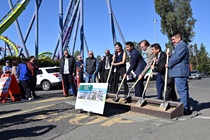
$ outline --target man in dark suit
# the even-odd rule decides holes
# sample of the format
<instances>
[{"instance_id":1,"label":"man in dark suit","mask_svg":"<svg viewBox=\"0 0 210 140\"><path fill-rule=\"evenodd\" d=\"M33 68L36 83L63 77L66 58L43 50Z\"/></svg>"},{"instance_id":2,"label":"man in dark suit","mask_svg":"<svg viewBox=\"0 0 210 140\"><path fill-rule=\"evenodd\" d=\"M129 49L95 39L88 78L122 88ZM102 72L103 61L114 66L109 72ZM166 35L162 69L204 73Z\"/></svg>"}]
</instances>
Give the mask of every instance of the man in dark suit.
<instances>
[{"instance_id":1,"label":"man in dark suit","mask_svg":"<svg viewBox=\"0 0 210 140\"><path fill-rule=\"evenodd\" d=\"M152 69L156 72L158 72L156 82L156 86L158 95L158 99L163 99L162 92L163 92L165 76L165 69L166 59L166 55L163 51L162 53L161 46L157 43L156 43L151 46L152 47L152 51L155 55L155 56L154 60L156 61L155 66L151 66ZM178 101L177 100L177 98L175 90L174 79L168 76L167 77L167 81L166 96L166 100Z\"/></svg>"},{"instance_id":2,"label":"man in dark suit","mask_svg":"<svg viewBox=\"0 0 210 140\"><path fill-rule=\"evenodd\" d=\"M75 58L68 53L68 50L65 50L64 52L64 56L61 58L60 63L60 71L59 69L61 76L62 74L63 83L64 85L65 97L68 97L68 95L70 87L71 86L74 92L74 94L72 95L76 96L77 94L76 86L75 85L73 81L74 75L75 77L76 69L76 63Z\"/></svg>"},{"instance_id":3,"label":"man in dark suit","mask_svg":"<svg viewBox=\"0 0 210 140\"><path fill-rule=\"evenodd\" d=\"M113 60L113 55L109 52L111 51L107 49L105 52L105 55L103 61L102 59L102 64L103 78L103 82L106 83L107 81L107 77L108 79L109 72L111 68L111 64ZM114 77L113 70L112 68L110 75L108 83L108 92L110 93L114 93L113 87L113 83Z\"/></svg>"},{"instance_id":4,"label":"man in dark suit","mask_svg":"<svg viewBox=\"0 0 210 140\"><path fill-rule=\"evenodd\" d=\"M138 77L140 74L144 69L146 65L146 63L143 58L142 56L137 49L134 48L134 44L133 43L129 41L130 42L126 42L126 51L128 51L130 56L130 66L126 73L125 75L124 73L124 77L125 77L130 74L131 71L133 70L136 75L136 79L137 81ZM142 94L144 87L143 83L143 79L139 80L135 87L135 96L140 97L142 96Z\"/></svg>"},{"instance_id":5,"label":"man in dark suit","mask_svg":"<svg viewBox=\"0 0 210 140\"><path fill-rule=\"evenodd\" d=\"M189 95L188 78L190 76L189 59L189 52L187 44L182 40L182 37L180 33L176 33L172 35L171 40L174 46L174 50L170 58L169 57L169 61L168 65L165 66L169 68L169 76L174 78L178 93L180 96L180 102L182 102L184 107L184 114L187 115L191 114L189 103Z\"/></svg>"}]
</instances>

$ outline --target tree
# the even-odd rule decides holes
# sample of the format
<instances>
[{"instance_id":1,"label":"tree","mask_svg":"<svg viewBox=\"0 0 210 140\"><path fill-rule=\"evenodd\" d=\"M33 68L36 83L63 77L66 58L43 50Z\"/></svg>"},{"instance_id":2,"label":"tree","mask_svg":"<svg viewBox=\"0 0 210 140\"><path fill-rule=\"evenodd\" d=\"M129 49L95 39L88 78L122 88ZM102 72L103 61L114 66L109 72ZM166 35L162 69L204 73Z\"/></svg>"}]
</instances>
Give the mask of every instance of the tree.
<instances>
[{"instance_id":1,"label":"tree","mask_svg":"<svg viewBox=\"0 0 210 140\"><path fill-rule=\"evenodd\" d=\"M189 47L189 57L190 65L191 63L194 70L196 70L194 69L207 72L209 71L210 61L209 55L206 51L205 45L202 42L199 49L198 50L197 44L191 45Z\"/></svg>"},{"instance_id":2,"label":"tree","mask_svg":"<svg viewBox=\"0 0 210 140\"><path fill-rule=\"evenodd\" d=\"M161 17L161 32L169 38L169 41L171 36L171 35L176 32L180 32L187 43L193 42L192 41L193 36L194 38L195 33L193 30L196 20L191 16L193 15L192 12L191 6L190 4L191 0L154 0L156 13Z\"/></svg>"},{"instance_id":3,"label":"tree","mask_svg":"<svg viewBox=\"0 0 210 140\"><path fill-rule=\"evenodd\" d=\"M77 58L77 56L80 55L80 51L76 50L76 51L73 55L76 60Z\"/></svg>"}]
</instances>

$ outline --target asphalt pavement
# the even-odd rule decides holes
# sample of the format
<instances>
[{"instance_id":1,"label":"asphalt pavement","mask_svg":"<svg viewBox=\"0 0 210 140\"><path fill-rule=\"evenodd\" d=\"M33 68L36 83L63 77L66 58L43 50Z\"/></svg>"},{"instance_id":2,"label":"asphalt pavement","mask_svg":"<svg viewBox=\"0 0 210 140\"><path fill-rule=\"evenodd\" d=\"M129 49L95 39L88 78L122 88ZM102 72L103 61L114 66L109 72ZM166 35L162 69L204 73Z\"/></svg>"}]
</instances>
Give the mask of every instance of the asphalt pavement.
<instances>
[{"instance_id":1,"label":"asphalt pavement","mask_svg":"<svg viewBox=\"0 0 210 140\"><path fill-rule=\"evenodd\" d=\"M189 80L190 94L190 104L194 114L187 116L183 116L172 119L166 119L155 117L133 112L127 112L118 108L106 107L103 115L95 114L90 115L85 112L80 113L76 110L74 108L76 98L71 96L69 97L63 97L61 90L41 91L37 91L37 94L42 97L33 101L17 101L13 102L9 100L7 103L0 103L0 139L5 140L11 139L20 140L28 139L41 140L39 139L49 140L53 139L60 140L78 140L82 139L91 140L128 140L126 139L135 140L151 140L155 139L168 140L170 139L175 140L184 140L188 139L193 140L209 140L210 120L210 91L210 77L205 77L200 80ZM151 81L147 90L147 97L152 98L156 98L156 92L155 81ZM129 82L129 86L130 88L134 82Z\"/></svg>"}]
</instances>

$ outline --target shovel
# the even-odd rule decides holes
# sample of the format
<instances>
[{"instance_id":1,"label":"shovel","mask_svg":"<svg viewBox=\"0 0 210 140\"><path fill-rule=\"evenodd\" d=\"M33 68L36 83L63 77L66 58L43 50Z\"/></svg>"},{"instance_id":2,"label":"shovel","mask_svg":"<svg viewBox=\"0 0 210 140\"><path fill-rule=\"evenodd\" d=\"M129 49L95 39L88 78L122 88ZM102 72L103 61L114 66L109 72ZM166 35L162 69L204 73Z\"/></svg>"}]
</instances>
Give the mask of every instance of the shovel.
<instances>
[{"instance_id":1,"label":"shovel","mask_svg":"<svg viewBox=\"0 0 210 140\"><path fill-rule=\"evenodd\" d=\"M146 101L144 98L148 84L150 80L150 78L152 74L152 69L150 69L150 72L148 78L147 76L147 80L142 94L142 99L138 100L136 104L141 107L145 105L146 105L147 102ZM155 60L154 60L152 65L156 64L155 63Z\"/></svg>"},{"instance_id":2,"label":"shovel","mask_svg":"<svg viewBox=\"0 0 210 140\"><path fill-rule=\"evenodd\" d=\"M118 96L120 89L126 77L127 76L123 77L123 78L119 86L116 94L116 98L113 100L116 102L118 102L120 99Z\"/></svg>"},{"instance_id":3,"label":"shovel","mask_svg":"<svg viewBox=\"0 0 210 140\"><path fill-rule=\"evenodd\" d=\"M166 100L166 96L167 82L168 72L168 68L166 68L165 75L164 88L164 93L163 91L164 97L164 102L160 104L159 109L159 110L166 111L169 105L169 104ZM167 55L166 62L168 64L169 55ZM169 52L169 48L167 48L167 52Z\"/></svg>"},{"instance_id":4,"label":"shovel","mask_svg":"<svg viewBox=\"0 0 210 140\"><path fill-rule=\"evenodd\" d=\"M111 65L111 67L109 71L108 76L106 83L108 83L112 69L113 65Z\"/></svg>"},{"instance_id":5,"label":"shovel","mask_svg":"<svg viewBox=\"0 0 210 140\"><path fill-rule=\"evenodd\" d=\"M131 97L130 93L134 87L135 87L139 80L138 78L136 81L130 89L127 96L125 100L125 103L127 103L131 102Z\"/></svg>"}]
</instances>

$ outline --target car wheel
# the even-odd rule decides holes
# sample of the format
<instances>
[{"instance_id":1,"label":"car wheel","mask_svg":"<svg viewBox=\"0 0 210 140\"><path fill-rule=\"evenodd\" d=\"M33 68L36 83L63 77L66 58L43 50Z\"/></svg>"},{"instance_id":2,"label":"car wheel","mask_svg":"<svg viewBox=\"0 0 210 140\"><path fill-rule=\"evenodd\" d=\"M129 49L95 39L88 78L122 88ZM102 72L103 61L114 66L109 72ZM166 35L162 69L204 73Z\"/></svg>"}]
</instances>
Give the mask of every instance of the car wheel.
<instances>
[{"instance_id":1,"label":"car wheel","mask_svg":"<svg viewBox=\"0 0 210 140\"><path fill-rule=\"evenodd\" d=\"M49 81L43 81L41 85L42 89L45 90L45 91L50 89L51 87L51 85Z\"/></svg>"}]
</instances>

